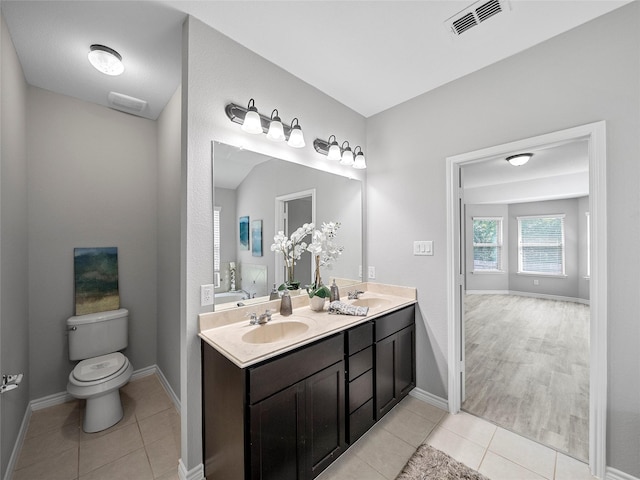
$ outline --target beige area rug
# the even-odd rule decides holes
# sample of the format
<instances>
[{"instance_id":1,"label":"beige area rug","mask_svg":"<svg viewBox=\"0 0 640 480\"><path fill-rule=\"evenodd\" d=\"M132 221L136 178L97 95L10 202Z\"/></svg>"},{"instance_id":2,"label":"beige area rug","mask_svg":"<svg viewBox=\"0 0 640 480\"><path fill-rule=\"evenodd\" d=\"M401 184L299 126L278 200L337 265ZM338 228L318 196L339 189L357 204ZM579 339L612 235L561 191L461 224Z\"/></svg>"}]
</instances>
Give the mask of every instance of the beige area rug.
<instances>
[{"instance_id":1,"label":"beige area rug","mask_svg":"<svg viewBox=\"0 0 640 480\"><path fill-rule=\"evenodd\" d=\"M422 444L416 451L396 478L398 480L489 480L487 477L461 463L444 453L426 444Z\"/></svg>"}]
</instances>

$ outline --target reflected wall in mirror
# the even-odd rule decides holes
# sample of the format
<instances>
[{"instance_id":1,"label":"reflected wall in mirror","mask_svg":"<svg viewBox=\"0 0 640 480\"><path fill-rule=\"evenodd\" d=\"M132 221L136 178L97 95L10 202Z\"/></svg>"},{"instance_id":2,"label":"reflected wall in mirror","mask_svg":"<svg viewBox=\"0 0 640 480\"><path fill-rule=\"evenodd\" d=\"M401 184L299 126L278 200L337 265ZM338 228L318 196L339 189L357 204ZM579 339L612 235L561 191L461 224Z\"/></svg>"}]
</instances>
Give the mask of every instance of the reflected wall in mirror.
<instances>
[{"instance_id":1,"label":"reflected wall in mirror","mask_svg":"<svg viewBox=\"0 0 640 480\"><path fill-rule=\"evenodd\" d=\"M267 301L274 284L279 285L286 280L283 256L270 251L274 236L280 229L288 236L305 222L313 221L318 229L323 222L341 222L335 243L344 247L343 253L330 269L321 268L322 281L328 286L334 278L340 286L360 283L359 269L362 264L362 183L363 182L214 141L213 161L214 207L220 212L214 237L214 266L216 282L215 297L216 310L235 307L238 303L247 304ZM247 215L250 222L262 219L263 257L252 256L252 250L240 250L238 219ZM312 257L307 253L296 263L296 278L302 286L312 283ZM306 244L312 240L307 236Z\"/></svg>"}]
</instances>

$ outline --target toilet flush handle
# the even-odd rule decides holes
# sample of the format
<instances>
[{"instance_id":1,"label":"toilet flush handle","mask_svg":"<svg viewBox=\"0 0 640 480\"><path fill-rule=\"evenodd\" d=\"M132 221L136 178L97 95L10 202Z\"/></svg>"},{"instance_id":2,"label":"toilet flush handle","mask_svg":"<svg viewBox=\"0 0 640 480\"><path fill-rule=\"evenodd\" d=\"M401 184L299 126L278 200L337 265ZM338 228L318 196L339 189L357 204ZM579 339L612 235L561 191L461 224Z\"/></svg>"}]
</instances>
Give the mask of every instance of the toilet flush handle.
<instances>
[{"instance_id":1,"label":"toilet flush handle","mask_svg":"<svg viewBox=\"0 0 640 480\"><path fill-rule=\"evenodd\" d=\"M75 331L77 330L77 326L73 326L69 328L68 327L68 331Z\"/></svg>"}]
</instances>

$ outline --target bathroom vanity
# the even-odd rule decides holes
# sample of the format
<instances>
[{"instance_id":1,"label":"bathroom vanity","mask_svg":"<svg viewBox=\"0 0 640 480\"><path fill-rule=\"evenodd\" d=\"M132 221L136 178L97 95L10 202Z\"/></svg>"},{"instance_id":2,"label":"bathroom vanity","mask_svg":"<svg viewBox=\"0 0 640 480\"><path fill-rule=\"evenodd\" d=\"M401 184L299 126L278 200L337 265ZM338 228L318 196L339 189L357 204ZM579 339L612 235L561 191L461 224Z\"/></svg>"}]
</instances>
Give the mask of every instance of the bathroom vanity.
<instances>
[{"instance_id":1,"label":"bathroom vanity","mask_svg":"<svg viewBox=\"0 0 640 480\"><path fill-rule=\"evenodd\" d=\"M396 295L367 291L358 302L370 307L367 317L330 315L326 312L313 312L299 299L291 317L275 315L267 325L250 325L241 310L200 315L203 368L203 424L205 476L208 480L259 479L267 480L308 479L315 478L407 394L415 385L415 290L389 286Z\"/></svg>"}]
</instances>

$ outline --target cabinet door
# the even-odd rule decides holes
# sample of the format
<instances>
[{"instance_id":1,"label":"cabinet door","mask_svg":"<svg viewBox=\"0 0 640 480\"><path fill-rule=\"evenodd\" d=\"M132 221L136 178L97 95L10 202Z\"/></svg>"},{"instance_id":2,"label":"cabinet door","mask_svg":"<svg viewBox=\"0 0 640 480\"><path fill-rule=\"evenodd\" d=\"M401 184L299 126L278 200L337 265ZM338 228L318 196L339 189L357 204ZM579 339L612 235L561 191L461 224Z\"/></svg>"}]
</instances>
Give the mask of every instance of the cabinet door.
<instances>
[{"instance_id":1,"label":"cabinet door","mask_svg":"<svg viewBox=\"0 0 640 480\"><path fill-rule=\"evenodd\" d=\"M306 476L301 478L314 478L335 460L343 451L346 447L345 428L345 401L344 360L317 373L305 380L306 425L305 438Z\"/></svg>"},{"instance_id":2,"label":"cabinet door","mask_svg":"<svg viewBox=\"0 0 640 480\"><path fill-rule=\"evenodd\" d=\"M376 420L380 419L402 399L406 396L415 385L415 326L412 325L376 343L376 361L375 365L376 371Z\"/></svg>"},{"instance_id":3,"label":"cabinet door","mask_svg":"<svg viewBox=\"0 0 640 480\"><path fill-rule=\"evenodd\" d=\"M396 356L395 351L397 346L396 335L391 335L375 344L375 376L376 420L378 420L394 406L396 401L395 374L395 366Z\"/></svg>"},{"instance_id":4,"label":"cabinet door","mask_svg":"<svg viewBox=\"0 0 640 480\"><path fill-rule=\"evenodd\" d=\"M305 424L304 382L300 382L265 399L249 407L250 417L250 480L295 480L304 478L304 446L303 435Z\"/></svg>"}]
</instances>

